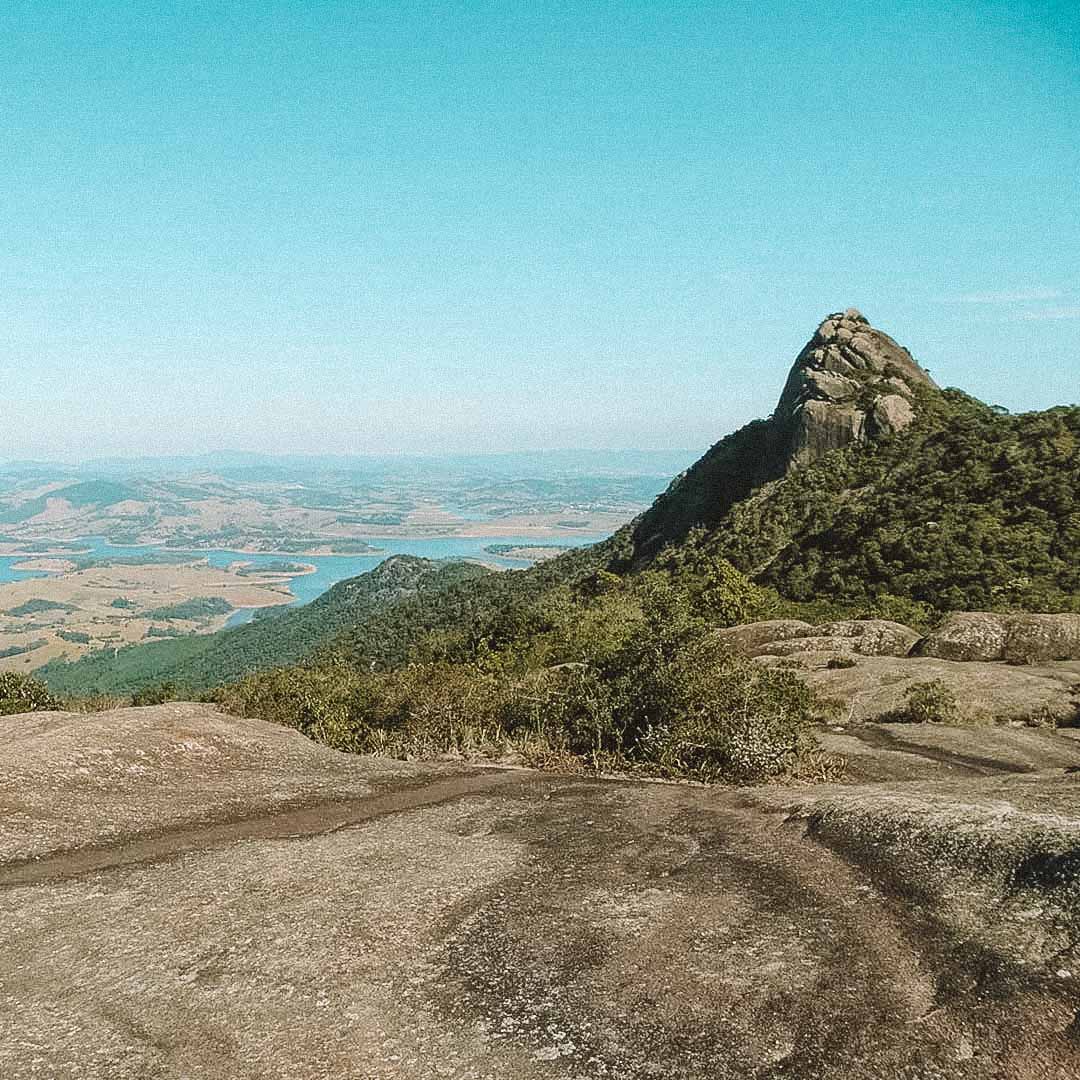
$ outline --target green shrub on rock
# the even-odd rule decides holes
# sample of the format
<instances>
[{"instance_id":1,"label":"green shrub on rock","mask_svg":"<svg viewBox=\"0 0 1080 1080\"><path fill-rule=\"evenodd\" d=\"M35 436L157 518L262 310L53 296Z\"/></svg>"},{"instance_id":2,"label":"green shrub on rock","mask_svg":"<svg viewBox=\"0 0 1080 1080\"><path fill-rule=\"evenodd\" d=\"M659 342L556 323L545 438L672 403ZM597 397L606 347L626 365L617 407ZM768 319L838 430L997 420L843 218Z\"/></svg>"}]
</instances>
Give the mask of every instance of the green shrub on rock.
<instances>
[{"instance_id":1,"label":"green shrub on rock","mask_svg":"<svg viewBox=\"0 0 1080 1080\"><path fill-rule=\"evenodd\" d=\"M62 708L61 702L52 696L45 685L29 676L14 672L2 672L0 676L0 715L12 715L26 712L55 710Z\"/></svg>"},{"instance_id":2,"label":"green shrub on rock","mask_svg":"<svg viewBox=\"0 0 1080 1080\"><path fill-rule=\"evenodd\" d=\"M962 716L956 694L941 678L912 684L905 692L905 706L902 718L915 723L958 724Z\"/></svg>"},{"instance_id":3,"label":"green shrub on rock","mask_svg":"<svg viewBox=\"0 0 1080 1080\"><path fill-rule=\"evenodd\" d=\"M740 783L756 783L794 772L815 745L810 725L829 711L802 679L790 671L765 668L746 660L730 656L714 642L704 638L681 650L661 674L662 690L652 698L656 713L642 734L637 751L645 763L668 775L692 777L706 781L725 780Z\"/></svg>"}]
</instances>

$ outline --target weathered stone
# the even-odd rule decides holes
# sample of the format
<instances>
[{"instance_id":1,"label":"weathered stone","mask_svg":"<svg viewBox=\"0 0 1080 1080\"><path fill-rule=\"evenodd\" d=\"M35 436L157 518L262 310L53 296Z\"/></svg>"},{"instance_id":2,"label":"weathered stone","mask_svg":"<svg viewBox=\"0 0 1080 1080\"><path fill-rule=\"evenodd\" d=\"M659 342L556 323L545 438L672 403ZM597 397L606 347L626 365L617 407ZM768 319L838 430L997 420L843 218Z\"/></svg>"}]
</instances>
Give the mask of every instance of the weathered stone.
<instances>
[{"instance_id":1,"label":"weathered stone","mask_svg":"<svg viewBox=\"0 0 1080 1080\"><path fill-rule=\"evenodd\" d=\"M1068 877L1080 824L1075 801L1079 743L1059 732L866 724L821 733L824 749L847 758L850 777L889 784L798 784L738 790L455 766L424 767L335 754L290 732L188 705L92 716L20 716L2 722L15 750L3 761L0 825L0 1075L4 1080L178 1078L563 1080L567 1077L717 1078L781 1072L792 1080L962 1075L965 1080L1077 1076L1077 1047L1065 1034L1077 1008L1069 950L1080 929ZM956 1034L971 1029L971 1002L934 993L987 955L1001 962L978 965L978 1057L957 1073ZM865 659L838 679L902 663L919 679L947 662ZM928 908L943 941L964 943L965 950L926 948ZM984 665L1020 681L1039 669ZM898 885L919 895L914 910L896 902ZM45 828L28 806L51 816Z\"/></svg>"},{"instance_id":2,"label":"weathered stone","mask_svg":"<svg viewBox=\"0 0 1080 1080\"><path fill-rule=\"evenodd\" d=\"M920 638L920 634L904 624L888 620L867 619L837 621L818 628L818 632L827 636L855 639L854 651L864 656L890 656L903 657L909 655L912 648Z\"/></svg>"},{"instance_id":3,"label":"weathered stone","mask_svg":"<svg viewBox=\"0 0 1080 1080\"><path fill-rule=\"evenodd\" d=\"M957 661L999 661L1004 659L1007 631L1001 617L988 613L964 613L950 614L939 627L919 643L916 651L919 655Z\"/></svg>"},{"instance_id":4,"label":"weathered stone","mask_svg":"<svg viewBox=\"0 0 1080 1080\"><path fill-rule=\"evenodd\" d=\"M799 620L787 620L782 619L762 621L714 630L715 637L731 648L733 652L745 656L757 655L761 646L776 642L805 636L813 632L813 628L809 623Z\"/></svg>"},{"instance_id":5,"label":"weathered stone","mask_svg":"<svg viewBox=\"0 0 1080 1080\"><path fill-rule=\"evenodd\" d=\"M862 440L866 430L866 415L853 405L842 405L828 401L811 399L803 402L792 415L794 425L790 447L794 462L819 457L828 452Z\"/></svg>"},{"instance_id":6,"label":"weathered stone","mask_svg":"<svg viewBox=\"0 0 1080 1080\"><path fill-rule=\"evenodd\" d=\"M838 621L815 627L799 620L773 620L741 625L716 631L717 636L739 654L750 657L767 656L788 656L811 652L876 656L906 656L921 636L909 627L891 621L869 619Z\"/></svg>"},{"instance_id":7,"label":"weathered stone","mask_svg":"<svg viewBox=\"0 0 1080 1080\"><path fill-rule=\"evenodd\" d=\"M1011 662L1030 663L1051 660L1080 660L1080 614L1067 614L1017 614L1009 616L1005 660Z\"/></svg>"},{"instance_id":8,"label":"weathered stone","mask_svg":"<svg viewBox=\"0 0 1080 1080\"><path fill-rule=\"evenodd\" d=\"M934 385L928 374L914 361L909 352L884 333L873 328L854 308L841 315L829 315L795 361L773 417L783 435L787 453L786 467L815 458L850 443L903 430L914 419L914 409L907 396L914 385Z\"/></svg>"},{"instance_id":9,"label":"weathered stone","mask_svg":"<svg viewBox=\"0 0 1080 1080\"><path fill-rule=\"evenodd\" d=\"M859 383L849 376L829 370L822 370L816 374L813 385L807 391L821 395L823 400L830 401L841 401L855 396L859 389Z\"/></svg>"},{"instance_id":10,"label":"weathered stone","mask_svg":"<svg viewBox=\"0 0 1080 1080\"><path fill-rule=\"evenodd\" d=\"M387 759L372 762L328 749L281 725L226 715L208 704L172 703L146 708L128 708L94 714L43 712L0 717L0 743L4 747L0 783L0 805L9 828L0 828L0 860L39 859L60 848L81 848L190 825L206 820L254 817L286 808L358 798L371 793L373 782L398 777L411 780L423 770Z\"/></svg>"},{"instance_id":11,"label":"weathered stone","mask_svg":"<svg viewBox=\"0 0 1080 1080\"><path fill-rule=\"evenodd\" d=\"M946 617L941 625L919 643L917 652L921 655L961 661L1003 661L1022 663L1080 659L1080 614L1017 614L978 612L955 612Z\"/></svg>"},{"instance_id":12,"label":"weathered stone","mask_svg":"<svg viewBox=\"0 0 1080 1080\"><path fill-rule=\"evenodd\" d=\"M941 680L958 700L961 718L964 723L991 725L1007 721L1025 722L1049 716L1065 726L1080 721L1080 700L1073 690L1080 681L1080 661L1056 661L1019 666L996 662L961 662L931 657L860 656L854 668L828 668L828 661L837 655L836 648L798 652L803 663L798 675L823 695L842 704L842 716L850 721L865 722L891 719L906 707L905 693L915 684ZM778 656L761 654L755 662L769 667L780 661ZM1073 741L1080 752L1080 738ZM856 655L853 650L840 655Z\"/></svg>"},{"instance_id":13,"label":"weathered stone","mask_svg":"<svg viewBox=\"0 0 1080 1080\"><path fill-rule=\"evenodd\" d=\"M845 655L854 654L857 650L858 639L853 638L830 636L821 633L787 640L771 642L763 645L754 653L755 657L771 656L776 657L793 656L810 653Z\"/></svg>"},{"instance_id":14,"label":"weathered stone","mask_svg":"<svg viewBox=\"0 0 1080 1080\"><path fill-rule=\"evenodd\" d=\"M894 394L880 398L875 402L872 415L874 428L877 433L890 434L904 430L914 420L915 411L908 399L898 394Z\"/></svg>"}]
</instances>

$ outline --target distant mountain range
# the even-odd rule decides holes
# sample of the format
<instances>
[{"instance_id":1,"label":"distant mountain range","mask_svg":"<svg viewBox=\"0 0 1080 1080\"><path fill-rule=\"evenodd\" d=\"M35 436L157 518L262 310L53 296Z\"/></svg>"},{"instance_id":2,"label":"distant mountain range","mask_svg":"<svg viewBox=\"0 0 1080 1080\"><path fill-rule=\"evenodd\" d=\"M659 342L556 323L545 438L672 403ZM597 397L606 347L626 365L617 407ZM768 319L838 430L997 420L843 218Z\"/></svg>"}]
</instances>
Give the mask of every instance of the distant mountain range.
<instances>
[{"instance_id":1,"label":"distant mountain range","mask_svg":"<svg viewBox=\"0 0 1080 1080\"><path fill-rule=\"evenodd\" d=\"M292 476L309 476L320 471L371 476L424 471L456 476L466 473L532 476L568 474L616 474L670 475L697 456L693 449L657 450L629 450L553 450L460 455L403 454L375 455L277 455L251 452L219 451L187 456L109 457L76 462L0 459L0 476L18 477L143 476L162 478L209 474L241 477L251 471Z\"/></svg>"},{"instance_id":2,"label":"distant mountain range","mask_svg":"<svg viewBox=\"0 0 1080 1080\"><path fill-rule=\"evenodd\" d=\"M20 541L102 536L116 544L165 544L178 547L229 547L263 551L297 551L332 545L336 551L361 536L391 529L394 535L447 535L479 521L514 519L515 525L502 535L527 535L529 528L568 529L593 536L606 533L650 503L671 473L691 460L690 452L558 452L446 457L276 457L253 454L210 454L198 457L98 461L75 467L36 462L10 463L0 469L0 531Z\"/></svg>"}]
</instances>

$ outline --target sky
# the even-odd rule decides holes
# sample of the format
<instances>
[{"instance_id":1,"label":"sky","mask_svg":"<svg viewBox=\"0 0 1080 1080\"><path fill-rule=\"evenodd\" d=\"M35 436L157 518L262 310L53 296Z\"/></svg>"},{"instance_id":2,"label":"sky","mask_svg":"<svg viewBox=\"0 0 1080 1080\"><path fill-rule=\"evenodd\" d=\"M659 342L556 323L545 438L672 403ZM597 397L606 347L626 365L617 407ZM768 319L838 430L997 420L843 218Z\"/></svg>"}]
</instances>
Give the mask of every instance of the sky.
<instances>
[{"instance_id":1,"label":"sky","mask_svg":"<svg viewBox=\"0 0 1080 1080\"><path fill-rule=\"evenodd\" d=\"M429 2L4 0L0 27L0 458L196 453L220 448L293 453L438 452L575 448L702 448L773 407L794 356L826 314L853 305L912 351L937 380L1016 411L1080 401L1080 5L1074 0L812 0Z\"/></svg>"}]
</instances>

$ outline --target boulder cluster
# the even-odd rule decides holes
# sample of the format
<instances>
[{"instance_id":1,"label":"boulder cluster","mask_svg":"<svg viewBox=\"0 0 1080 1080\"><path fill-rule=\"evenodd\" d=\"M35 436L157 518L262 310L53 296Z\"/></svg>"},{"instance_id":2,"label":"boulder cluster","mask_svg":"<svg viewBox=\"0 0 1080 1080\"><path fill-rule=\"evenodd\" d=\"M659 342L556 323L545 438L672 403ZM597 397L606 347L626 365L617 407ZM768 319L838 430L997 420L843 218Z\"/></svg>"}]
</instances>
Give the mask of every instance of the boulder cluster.
<instances>
[{"instance_id":1,"label":"boulder cluster","mask_svg":"<svg viewBox=\"0 0 1080 1080\"><path fill-rule=\"evenodd\" d=\"M745 657L774 656L788 656L806 653L854 654L869 656L907 656L921 637L919 633L900 623L876 619L838 621L816 626L800 620L780 619L740 625L715 631L717 637L736 653Z\"/></svg>"},{"instance_id":2,"label":"boulder cluster","mask_svg":"<svg viewBox=\"0 0 1080 1080\"><path fill-rule=\"evenodd\" d=\"M1002 661L1010 663L1035 663L1047 661L1080 659L1080 614L1033 614L1027 613L999 614L979 612L956 612L947 616L934 631L918 643L914 654L956 661Z\"/></svg>"},{"instance_id":3,"label":"boulder cluster","mask_svg":"<svg viewBox=\"0 0 1080 1080\"><path fill-rule=\"evenodd\" d=\"M964 662L1002 662L1027 664L1080 660L1080 614L1005 614L981 612L956 612L948 615L936 629L925 636L902 624L882 619L844 620L817 626L798 620L769 620L721 629L714 632L734 652L745 657L780 657L808 653L898 657L917 656Z\"/></svg>"}]
</instances>

